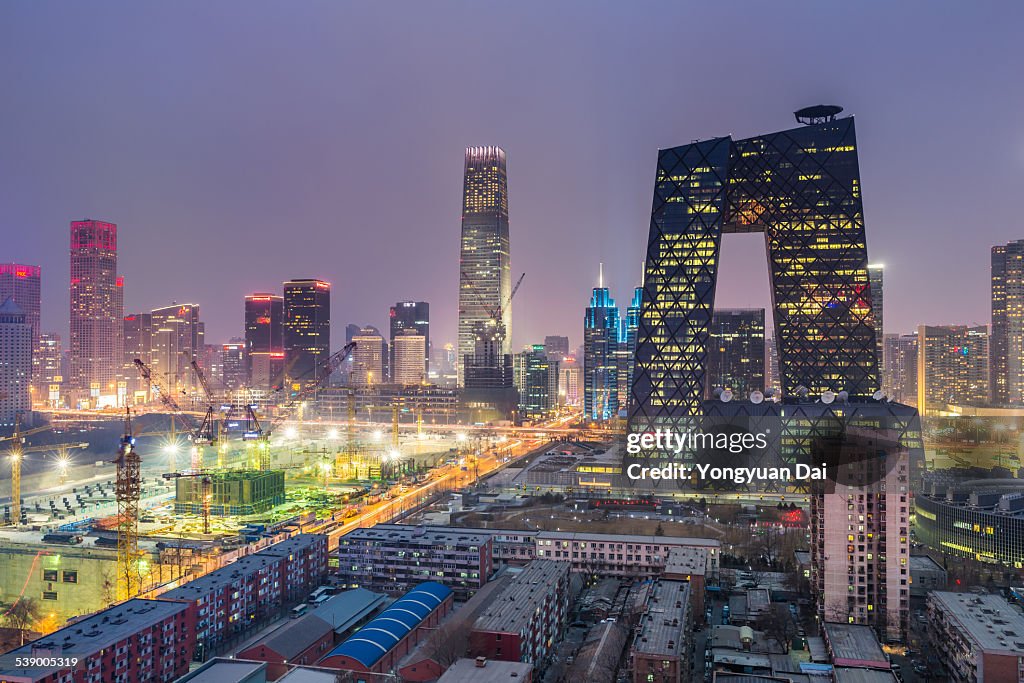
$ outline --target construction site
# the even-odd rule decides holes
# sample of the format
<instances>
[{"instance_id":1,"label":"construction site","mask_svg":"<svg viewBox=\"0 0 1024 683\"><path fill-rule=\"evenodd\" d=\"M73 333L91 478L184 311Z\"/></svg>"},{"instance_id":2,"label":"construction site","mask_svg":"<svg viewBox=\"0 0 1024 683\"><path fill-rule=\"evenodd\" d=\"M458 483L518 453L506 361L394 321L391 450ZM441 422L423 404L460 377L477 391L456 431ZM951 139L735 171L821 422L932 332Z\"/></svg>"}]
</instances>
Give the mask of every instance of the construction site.
<instances>
[{"instance_id":1,"label":"construction site","mask_svg":"<svg viewBox=\"0 0 1024 683\"><path fill-rule=\"evenodd\" d=\"M9 495L3 496L3 526L0 530L0 603L10 606L20 601L32 602L40 628L56 627L68 619L134 596L157 594L219 567L258 546L304 530L332 534L332 541L351 528L397 519L467 481L482 450L499 453L504 436L470 437L447 417L447 398L426 407L412 393L389 396L390 405L381 405L380 394L324 388L328 377L346 360L355 345L351 343L322 362L316 377L280 390L275 398L257 403L214 392L199 365L192 363L206 409L192 401L185 408L141 360L134 361L151 394L148 404L105 415L53 415L50 423L0 440L11 467ZM317 399L321 391L333 393L334 403L325 411ZM336 420L338 393L343 395L344 414Z\"/></svg>"}]
</instances>

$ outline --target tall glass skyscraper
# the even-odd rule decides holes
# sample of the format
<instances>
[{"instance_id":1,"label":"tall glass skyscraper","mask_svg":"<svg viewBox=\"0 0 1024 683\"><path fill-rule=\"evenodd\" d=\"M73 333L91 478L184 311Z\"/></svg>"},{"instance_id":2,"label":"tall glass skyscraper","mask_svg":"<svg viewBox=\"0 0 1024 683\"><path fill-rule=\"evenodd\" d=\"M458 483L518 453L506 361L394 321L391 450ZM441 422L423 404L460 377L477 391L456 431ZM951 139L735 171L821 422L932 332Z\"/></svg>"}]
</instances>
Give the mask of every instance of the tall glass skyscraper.
<instances>
[{"instance_id":1,"label":"tall glass skyscraper","mask_svg":"<svg viewBox=\"0 0 1024 683\"><path fill-rule=\"evenodd\" d=\"M32 328L32 338L33 350L37 346L40 338L41 286L41 270L40 266L9 263L0 265L0 304L10 297L23 310L26 316L26 321Z\"/></svg>"},{"instance_id":2,"label":"tall glass skyscraper","mask_svg":"<svg viewBox=\"0 0 1024 683\"><path fill-rule=\"evenodd\" d=\"M117 383L123 363L123 282L117 274L117 224L93 220L71 222L70 239L70 294L69 385L77 401L88 401L92 406L116 403Z\"/></svg>"},{"instance_id":3,"label":"tall glass skyscraper","mask_svg":"<svg viewBox=\"0 0 1024 683\"><path fill-rule=\"evenodd\" d=\"M990 390L992 403L999 405L1024 405L1024 239L991 248L991 330L990 349L991 359Z\"/></svg>"},{"instance_id":4,"label":"tall glass skyscraper","mask_svg":"<svg viewBox=\"0 0 1024 683\"><path fill-rule=\"evenodd\" d=\"M854 118L836 118L839 107L813 107L796 113L802 127L746 139L716 138L659 152L630 413L630 431L645 431L659 427L688 431L701 414L706 380L706 365L722 234L759 231L765 234L773 296L775 329L782 393L787 396L804 392L845 391L853 398L869 396L879 388L876 338L868 271Z\"/></svg>"},{"instance_id":5,"label":"tall glass skyscraper","mask_svg":"<svg viewBox=\"0 0 1024 683\"><path fill-rule=\"evenodd\" d=\"M400 301L390 308L389 314L390 320L390 369L393 375L391 379L397 382L397 369L395 344L396 338L406 330L412 329L424 337L424 360L423 377L426 378L429 372L430 337L429 308L429 303L413 301Z\"/></svg>"},{"instance_id":6,"label":"tall glass skyscraper","mask_svg":"<svg viewBox=\"0 0 1024 683\"><path fill-rule=\"evenodd\" d=\"M254 293L245 297L245 346L246 380L250 388L265 391L270 389L272 385L281 382L284 365L283 322L283 297L268 293Z\"/></svg>"},{"instance_id":7,"label":"tall glass skyscraper","mask_svg":"<svg viewBox=\"0 0 1024 683\"><path fill-rule=\"evenodd\" d=\"M287 383L292 390L297 385L308 386L316 380L317 370L330 354L330 283L315 279L296 279L284 282L284 314L283 337L285 357L285 375Z\"/></svg>"},{"instance_id":8,"label":"tall glass skyscraper","mask_svg":"<svg viewBox=\"0 0 1024 683\"><path fill-rule=\"evenodd\" d=\"M461 234L458 339L458 385L464 386L466 357L474 356L477 336L500 334L500 355L510 354L512 307L502 311L511 294L511 281L506 159L505 151L499 147L472 147L466 149L465 159L462 223ZM496 317L498 330L484 328L493 327Z\"/></svg>"},{"instance_id":9,"label":"tall glass skyscraper","mask_svg":"<svg viewBox=\"0 0 1024 683\"><path fill-rule=\"evenodd\" d=\"M590 305L586 308L584 326L584 414L586 420L603 421L617 417L619 410L619 391L620 341L621 327L620 312L607 287L600 286L593 289Z\"/></svg>"}]
</instances>

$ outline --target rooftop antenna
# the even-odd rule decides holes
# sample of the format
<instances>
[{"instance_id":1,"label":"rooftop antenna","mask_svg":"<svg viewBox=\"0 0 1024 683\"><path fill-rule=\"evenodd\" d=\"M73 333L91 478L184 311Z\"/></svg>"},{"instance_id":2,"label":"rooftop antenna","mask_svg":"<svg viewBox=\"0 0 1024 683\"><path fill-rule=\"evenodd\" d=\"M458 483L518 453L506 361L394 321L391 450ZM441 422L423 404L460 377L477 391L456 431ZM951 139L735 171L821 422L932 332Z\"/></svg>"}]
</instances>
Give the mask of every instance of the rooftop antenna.
<instances>
[{"instance_id":1,"label":"rooftop antenna","mask_svg":"<svg viewBox=\"0 0 1024 683\"><path fill-rule=\"evenodd\" d=\"M599 264L599 288L603 288L603 262L602 262L600 263Z\"/></svg>"},{"instance_id":2,"label":"rooftop antenna","mask_svg":"<svg viewBox=\"0 0 1024 683\"><path fill-rule=\"evenodd\" d=\"M642 289L645 285L645 263L642 259L641 264L641 276L640 285Z\"/></svg>"}]
</instances>

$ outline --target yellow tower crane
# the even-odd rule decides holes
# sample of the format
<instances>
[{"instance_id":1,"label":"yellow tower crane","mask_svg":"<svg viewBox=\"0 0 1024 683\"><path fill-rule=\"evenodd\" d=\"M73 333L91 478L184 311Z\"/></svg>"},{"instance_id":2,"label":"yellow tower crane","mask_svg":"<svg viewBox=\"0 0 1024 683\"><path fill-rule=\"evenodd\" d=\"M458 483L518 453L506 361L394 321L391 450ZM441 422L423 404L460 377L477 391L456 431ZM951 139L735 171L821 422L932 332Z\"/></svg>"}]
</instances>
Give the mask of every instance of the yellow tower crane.
<instances>
[{"instance_id":1,"label":"yellow tower crane","mask_svg":"<svg viewBox=\"0 0 1024 683\"><path fill-rule=\"evenodd\" d=\"M133 435L130 410L126 408L124 422L124 433L120 442L117 456L114 461L117 469L115 491L118 510L117 527L117 596L119 601L135 597L140 591L142 579L139 564L141 558L138 548L139 505L141 490L141 458L134 448L135 440Z\"/></svg>"},{"instance_id":2,"label":"yellow tower crane","mask_svg":"<svg viewBox=\"0 0 1024 683\"><path fill-rule=\"evenodd\" d=\"M49 425L25 431L20 430L21 415L17 414L15 422L15 428L12 436L3 438L0 442L10 441L9 454L12 471L12 497L11 518L13 526L19 526L21 517L21 471L24 454L33 449L24 449L24 443L27 436L49 430Z\"/></svg>"}]
</instances>

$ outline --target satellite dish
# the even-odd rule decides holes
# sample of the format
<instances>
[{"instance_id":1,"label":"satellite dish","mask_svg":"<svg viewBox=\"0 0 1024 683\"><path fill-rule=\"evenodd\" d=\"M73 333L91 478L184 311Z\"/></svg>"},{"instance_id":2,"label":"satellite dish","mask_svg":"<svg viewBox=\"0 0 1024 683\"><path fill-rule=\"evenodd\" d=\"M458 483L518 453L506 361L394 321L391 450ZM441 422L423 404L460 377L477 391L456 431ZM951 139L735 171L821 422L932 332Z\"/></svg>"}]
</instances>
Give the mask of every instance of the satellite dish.
<instances>
[{"instance_id":1,"label":"satellite dish","mask_svg":"<svg viewBox=\"0 0 1024 683\"><path fill-rule=\"evenodd\" d=\"M836 397L835 391L827 390L821 393L821 402L825 404L830 404L834 402Z\"/></svg>"},{"instance_id":2,"label":"satellite dish","mask_svg":"<svg viewBox=\"0 0 1024 683\"><path fill-rule=\"evenodd\" d=\"M723 390L725 391L721 391L720 399L724 404L732 400L734 395L732 391L728 389Z\"/></svg>"},{"instance_id":3,"label":"satellite dish","mask_svg":"<svg viewBox=\"0 0 1024 683\"><path fill-rule=\"evenodd\" d=\"M849 394L846 390L838 392L837 397L840 402L844 403L848 402L849 398Z\"/></svg>"},{"instance_id":4,"label":"satellite dish","mask_svg":"<svg viewBox=\"0 0 1024 683\"><path fill-rule=\"evenodd\" d=\"M712 391L712 396L715 398L720 398L723 392L723 388L721 387L715 387Z\"/></svg>"},{"instance_id":5,"label":"satellite dish","mask_svg":"<svg viewBox=\"0 0 1024 683\"><path fill-rule=\"evenodd\" d=\"M885 397L884 391L879 390L875 392L874 392L872 396L873 400L879 401L883 400Z\"/></svg>"},{"instance_id":6,"label":"satellite dish","mask_svg":"<svg viewBox=\"0 0 1024 683\"><path fill-rule=\"evenodd\" d=\"M800 397L807 397L809 393L808 388L802 385L800 385L796 388L795 393Z\"/></svg>"},{"instance_id":7,"label":"satellite dish","mask_svg":"<svg viewBox=\"0 0 1024 683\"><path fill-rule=\"evenodd\" d=\"M763 402L765 398L765 394L757 390L755 390L750 393L749 398L750 402L755 405L759 404Z\"/></svg>"},{"instance_id":8,"label":"satellite dish","mask_svg":"<svg viewBox=\"0 0 1024 683\"><path fill-rule=\"evenodd\" d=\"M767 388L764 393L764 397L770 398L774 397L776 391L772 388Z\"/></svg>"}]
</instances>

